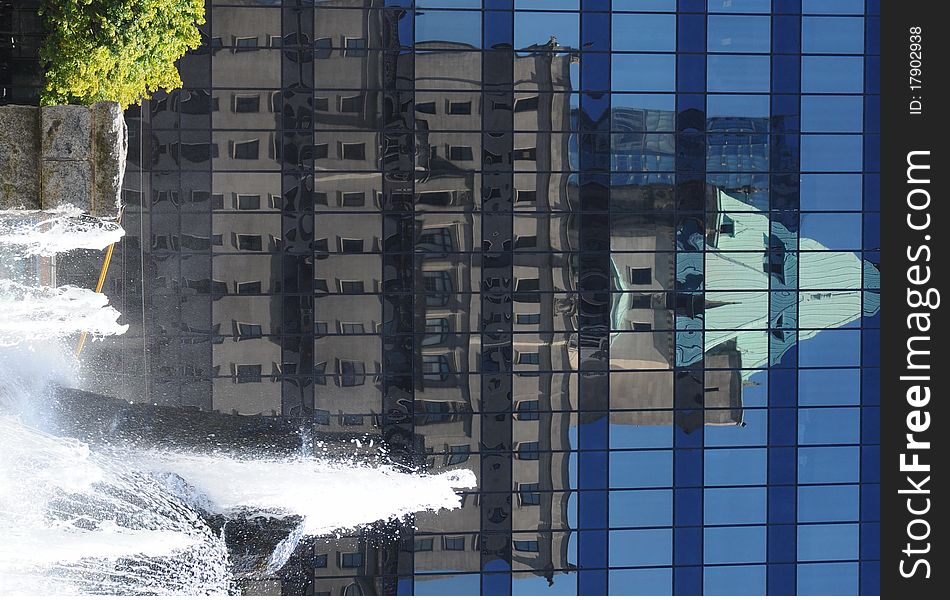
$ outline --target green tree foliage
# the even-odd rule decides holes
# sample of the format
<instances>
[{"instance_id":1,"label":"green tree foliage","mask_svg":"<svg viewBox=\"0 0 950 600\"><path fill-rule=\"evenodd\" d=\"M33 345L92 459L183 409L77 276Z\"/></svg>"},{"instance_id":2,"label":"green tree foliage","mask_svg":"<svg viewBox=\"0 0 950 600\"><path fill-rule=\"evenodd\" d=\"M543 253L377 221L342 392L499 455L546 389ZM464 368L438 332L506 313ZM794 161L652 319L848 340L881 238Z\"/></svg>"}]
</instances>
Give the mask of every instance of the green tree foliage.
<instances>
[{"instance_id":1,"label":"green tree foliage","mask_svg":"<svg viewBox=\"0 0 950 600\"><path fill-rule=\"evenodd\" d=\"M44 0L41 10L49 34L40 55L48 64L41 100L43 104L88 104L106 100L118 102L123 108L147 98L158 88L170 90L181 86L181 80L175 63L187 50L197 48L201 42L197 26L204 23L204 0Z\"/></svg>"}]
</instances>

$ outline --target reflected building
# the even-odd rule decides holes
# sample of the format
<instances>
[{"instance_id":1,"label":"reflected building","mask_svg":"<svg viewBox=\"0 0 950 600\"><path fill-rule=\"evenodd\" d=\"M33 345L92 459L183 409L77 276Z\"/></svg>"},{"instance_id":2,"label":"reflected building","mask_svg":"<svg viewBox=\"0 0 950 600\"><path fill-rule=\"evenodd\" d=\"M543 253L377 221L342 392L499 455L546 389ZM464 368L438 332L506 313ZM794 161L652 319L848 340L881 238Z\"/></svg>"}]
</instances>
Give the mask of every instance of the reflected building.
<instances>
[{"instance_id":1,"label":"reflected building","mask_svg":"<svg viewBox=\"0 0 950 600\"><path fill-rule=\"evenodd\" d=\"M594 595L642 584L649 593L734 591L713 585L722 565L703 555L704 486L715 477L713 452L728 452L734 471L766 470L760 480L708 485L769 488L766 510L798 482L774 461L798 453L806 431L797 367L860 367L808 362L807 344L834 329L849 334L877 317L879 277L870 236L849 246L816 226L830 210L809 199L805 179L838 169L808 166L800 108L790 109L785 96L806 93L766 68L764 87L747 90L743 78L717 80L718 38L669 32L648 49L622 36L578 35L638 23L693 22L694 13L580 10L532 12L517 2L327 0L314 2L212 4L203 47L182 60L183 90L153 97L133 119L141 123L141 155L130 157L126 237L109 285L124 314L137 315L128 340L99 342L87 350L101 362L106 386L126 372L145 382L127 394L151 402L238 414L293 416L319 436L371 436L407 467L474 470L480 485L456 512L416 515L415 527L314 542L295 556L292 569L253 590L341 594L413 592L429 589L508 594L536 581ZM662 582L629 580L644 566L621 542L643 528L673 540L674 522L688 552L663 558L664 543L654 541ZM671 514L641 524L610 500L642 488L668 493ZM624 77L652 70L621 66L630 56L645 63L675 58L677 53L703 64L653 68L674 80L629 84ZM724 19L769 26L770 16L737 15L710 1L710 32ZM713 521L709 525L759 526L776 540L798 523ZM769 571L773 592L794 593L785 571L795 557ZM748 560L757 570L774 568L766 554ZM805 19L797 14L776 19L775 28ZM657 474L655 480L627 479L627 472ZM799 56L777 47L775 57Z\"/></svg>"}]
</instances>

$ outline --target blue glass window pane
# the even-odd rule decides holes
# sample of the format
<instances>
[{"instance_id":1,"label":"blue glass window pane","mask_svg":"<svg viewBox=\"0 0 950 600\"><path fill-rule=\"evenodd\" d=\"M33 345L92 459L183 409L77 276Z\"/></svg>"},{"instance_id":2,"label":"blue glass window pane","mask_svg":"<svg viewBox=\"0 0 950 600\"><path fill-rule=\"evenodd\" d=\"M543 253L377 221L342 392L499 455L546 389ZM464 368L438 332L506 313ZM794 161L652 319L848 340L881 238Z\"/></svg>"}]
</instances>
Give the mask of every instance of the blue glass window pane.
<instances>
[{"instance_id":1,"label":"blue glass window pane","mask_svg":"<svg viewBox=\"0 0 950 600\"><path fill-rule=\"evenodd\" d=\"M481 16L479 12L445 11L416 12L415 31L416 42L429 42L433 41L463 44L477 48L481 47L481 27L479 23Z\"/></svg>"},{"instance_id":2,"label":"blue glass window pane","mask_svg":"<svg viewBox=\"0 0 950 600\"><path fill-rule=\"evenodd\" d=\"M863 57L839 56L802 56L801 91L805 93L863 93L864 89Z\"/></svg>"},{"instance_id":3,"label":"blue glass window pane","mask_svg":"<svg viewBox=\"0 0 950 600\"><path fill-rule=\"evenodd\" d=\"M544 0L540 2L537 0L514 0L514 6L516 10L535 10L539 9L550 10L579 10L580 6L580 0Z\"/></svg>"},{"instance_id":4,"label":"blue glass window pane","mask_svg":"<svg viewBox=\"0 0 950 600\"><path fill-rule=\"evenodd\" d=\"M767 518L767 490L763 487L751 487L749 488L708 488L704 490L704 524L709 525L740 524L752 524L765 523Z\"/></svg>"},{"instance_id":5,"label":"blue glass window pane","mask_svg":"<svg viewBox=\"0 0 950 600\"><path fill-rule=\"evenodd\" d=\"M611 97L612 108L623 108L640 109L662 111L675 111L676 103L676 96L673 94L647 94L613 93Z\"/></svg>"},{"instance_id":6,"label":"blue glass window pane","mask_svg":"<svg viewBox=\"0 0 950 600\"><path fill-rule=\"evenodd\" d=\"M801 171L828 172L861 172L863 164L863 140L861 135L801 135Z\"/></svg>"},{"instance_id":7,"label":"blue glass window pane","mask_svg":"<svg viewBox=\"0 0 950 600\"><path fill-rule=\"evenodd\" d=\"M861 132L863 127L863 104L861 96L806 96L801 98L801 131L806 132Z\"/></svg>"},{"instance_id":8,"label":"blue glass window pane","mask_svg":"<svg viewBox=\"0 0 950 600\"><path fill-rule=\"evenodd\" d=\"M764 118L769 116L770 106L768 95L734 95L712 94L707 97L707 116L711 118L716 117L733 117Z\"/></svg>"},{"instance_id":9,"label":"blue glass window pane","mask_svg":"<svg viewBox=\"0 0 950 600\"><path fill-rule=\"evenodd\" d=\"M608 590L610 595L646 595L667 596L672 594L672 569L667 568L663 569L634 569L610 570L608 577Z\"/></svg>"},{"instance_id":10,"label":"blue glass window pane","mask_svg":"<svg viewBox=\"0 0 950 600\"><path fill-rule=\"evenodd\" d=\"M612 57L611 65L612 81L612 89L616 91L639 91L652 92L675 91L676 79L676 62L675 55L625 54L617 54Z\"/></svg>"},{"instance_id":11,"label":"blue glass window pane","mask_svg":"<svg viewBox=\"0 0 950 600\"><path fill-rule=\"evenodd\" d=\"M858 213L803 213L800 218L800 237L817 241L827 248L834 250L860 250L862 246L862 216Z\"/></svg>"},{"instance_id":12,"label":"blue glass window pane","mask_svg":"<svg viewBox=\"0 0 950 600\"><path fill-rule=\"evenodd\" d=\"M802 52L812 54L861 54L864 50L864 19L857 17L804 17L802 24Z\"/></svg>"},{"instance_id":13,"label":"blue glass window pane","mask_svg":"<svg viewBox=\"0 0 950 600\"><path fill-rule=\"evenodd\" d=\"M608 551L610 567L636 566L657 566L670 565L672 561L672 529L615 530L609 532L609 547Z\"/></svg>"},{"instance_id":14,"label":"blue glass window pane","mask_svg":"<svg viewBox=\"0 0 950 600\"><path fill-rule=\"evenodd\" d=\"M616 451L609 454L609 466L610 488L656 487L672 486L672 451Z\"/></svg>"},{"instance_id":15,"label":"blue glass window pane","mask_svg":"<svg viewBox=\"0 0 950 600\"><path fill-rule=\"evenodd\" d=\"M864 0L802 0L802 10L803 14L863 14L865 9Z\"/></svg>"},{"instance_id":16,"label":"blue glass window pane","mask_svg":"<svg viewBox=\"0 0 950 600\"><path fill-rule=\"evenodd\" d=\"M704 479L705 485L753 485L766 483L767 472L767 452L765 448L751 448L747 449L707 449L704 454Z\"/></svg>"},{"instance_id":17,"label":"blue glass window pane","mask_svg":"<svg viewBox=\"0 0 950 600\"><path fill-rule=\"evenodd\" d=\"M801 341L799 345L799 363L801 367L839 367L860 366L861 350L860 337L862 333L858 330L829 329L820 331L813 337Z\"/></svg>"},{"instance_id":18,"label":"blue glass window pane","mask_svg":"<svg viewBox=\"0 0 950 600\"><path fill-rule=\"evenodd\" d=\"M748 409L750 399L746 395L746 391L750 388L744 388L743 393L743 403L747 408L743 414L743 427L728 426L724 427L710 427L705 430L705 443L707 447L724 446L755 446L767 444L768 428L768 410Z\"/></svg>"},{"instance_id":19,"label":"blue glass window pane","mask_svg":"<svg viewBox=\"0 0 950 600\"><path fill-rule=\"evenodd\" d=\"M707 51L712 52L739 53L768 53L770 49L770 17L721 15L710 15L707 20Z\"/></svg>"},{"instance_id":20,"label":"blue glass window pane","mask_svg":"<svg viewBox=\"0 0 950 600\"><path fill-rule=\"evenodd\" d=\"M653 426L645 427L641 425L626 425L610 423L609 439L610 449L661 448L671 448L673 439L673 426ZM618 396L613 391L612 400Z\"/></svg>"},{"instance_id":21,"label":"blue glass window pane","mask_svg":"<svg viewBox=\"0 0 950 600\"><path fill-rule=\"evenodd\" d=\"M660 527L672 525L673 490L631 490L623 491L615 490L609 492L609 527Z\"/></svg>"},{"instance_id":22,"label":"blue glass window pane","mask_svg":"<svg viewBox=\"0 0 950 600\"><path fill-rule=\"evenodd\" d=\"M764 562L766 557L766 526L749 526L745 527L704 527L704 562L714 564L723 564Z\"/></svg>"},{"instance_id":23,"label":"blue glass window pane","mask_svg":"<svg viewBox=\"0 0 950 600\"><path fill-rule=\"evenodd\" d=\"M544 577L539 576L519 577L513 577L511 581L512 587L512 595L517 596L572 596L577 594L577 573L554 572L550 582Z\"/></svg>"},{"instance_id":24,"label":"blue glass window pane","mask_svg":"<svg viewBox=\"0 0 950 600\"><path fill-rule=\"evenodd\" d=\"M827 485L825 486L804 486L797 488L798 497L797 506L799 522L805 523L810 522L854 521L859 520L860 498L860 486L854 485Z\"/></svg>"},{"instance_id":25,"label":"blue glass window pane","mask_svg":"<svg viewBox=\"0 0 950 600\"><path fill-rule=\"evenodd\" d=\"M770 88L770 60L768 56L709 55L707 59L707 87L710 92L768 92Z\"/></svg>"},{"instance_id":26,"label":"blue glass window pane","mask_svg":"<svg viewBox=\"0 0 950 600\"><path fill-rule=\"evenodd\" d=\"M841 596L858 594L858 581L859 571L857 563L810 563L797 565L797 594L801 596L813 595L824 596Z\"/></svg>"},{"instance_id":27,"label":"blue glass window pane","mask_svg":"<svg viewBox=\"0 0 950 600\"><path fill-rule=\"evenodd\" d=\"M709 596L736 596L749 595L762 596L766 595L766 579L767 567L763 565L741 565L739 566L727 566L705 567L703 574L703 594Z\"/></svg>"},{"instance_id":28,"label":"blue glass window pane","mask_svg":"<svg viewBox=\"0 0 950 600\"><path fill-rule=\"evenodd\" d=\"M853 560L858 558L859 546L859 528L857 524L821 524L817 525L798 525L798 540L797 544L798 560L803 561L836 560Z\"/></svg>"},{"instance_id":29,"label":"blue glass window pane","mask_svg":"<svg viewBox=\"0 0 950 600\"><path fill-rule=\"evenodd\" d=\"M859 369L804 369L799 372L799 405L807 406L814 405L860 405L860 386L861 374Z\"/></svg>"},{"instance_id":30,"label":"blue glass window pane","mask_svg":"<svg viewBox=\"0 0 950 600\"><path fill-rule=\"evenodd\" d=\"M421 8L454 8L458 9L465 8L471 8L478 9L482 8L482 0L416 0L415 3L416 7Z\"/></svg>"},{"instance_id":31,"label":"blue glass window pane","mask_svg":"<svg viewBox=\"0 0 950 600\"><path fill-rule=\"evenodd\" d=\"M480 574L466 574L462 575L416 576L414 580L414 594L424 596L470 595L475 596L480 595Z\"/></svg>"},{"instance_id":32,"label":"blue glass window pane","mask_svg":"<svg viewBox=\"0 0 950 600\"><path fill-rule=\"evenodd\" d=\"M611 24L612 30L612 49L618 51L676 51L676 16L671 14L620 14L613 15Z\"/></svg>"},{"instance_id":33,"label":"blue glass window pane","mask_svg":"<svg viewBox=\"0 0 950 600\"><path fill-rule=\"evenodd\" d=\"M798 449L798 483L850 483L859 481L859 462L860 448L852 447L807 447Z\"/></svg>"},{"instance_id":34,"label":"blue glass window pane","mask_svg":"<svg viewBox=\"0 0 950 600\"><path fill-rule=\"evenodd\" d=\"M862 206L862 179L860 175L842 174L802 174L801 179L800 191L801 201L801 210L805 211L836 210L860 210Z\"/></svg>"},{"instance_id":35,"label":"blue glass window pane","mask_svg":"<svg viewBox=\"0 0 950 600\"><path fill-rule=\"evenodd\" d=\"M800 445L833 444L843 444L860 443L860 408L810 408L798 410L798 441Z\"/></svg>"},{"instance_id":36,"label":"blue glass window pane","mask_svg":"<svg viewBox=\"0 0 950 600\"><path fill-rule=\"evenodd\" d=\"M632 11L655 12L675 12L677 0L612 0L612 9L616 11Z\"/></svg>"},{"instance_id":37,"label":"blue glass window pane","mask_svg":"<svg viewBox=\"0 0 950 600\"><path fill-rule=\"evenodd\" d=\"M515 16L514 35L515 48L522 49L535 45L547 45L552 36L556 36L558 45L579 48L579 13L571 13L517 12Z\"/></svg>"},{"instance_id":38,"label":"blue glass window pane","mask_svg":"<svg viewBox=\"0 0 950 600\"><path fill-rule=\"evenodd\" d=\"M708 11L711 13L769 13L771 10L771 0L708 0Z\"/></svg>"}]
</instances>

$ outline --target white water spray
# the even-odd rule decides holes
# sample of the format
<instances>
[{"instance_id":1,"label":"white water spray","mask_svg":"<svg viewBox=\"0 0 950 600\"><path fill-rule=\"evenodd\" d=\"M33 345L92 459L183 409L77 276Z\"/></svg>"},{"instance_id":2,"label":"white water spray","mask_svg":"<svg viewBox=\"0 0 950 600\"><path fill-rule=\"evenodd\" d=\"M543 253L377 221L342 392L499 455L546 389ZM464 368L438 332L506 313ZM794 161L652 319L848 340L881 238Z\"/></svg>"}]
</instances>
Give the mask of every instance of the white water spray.
<instances>
[{"instance_id":1,"label":"white water spray","mask_svg":"<svg viewBox=\"0 0 950 600\"><path fill-rule=\"evenodd\" d=\"M125 233L122 227L114 220L105 219L85 214L77 207L67 205L57 209L44 211L0 211L0 246L8 247L21 257L40 256L48 256L76 249L103 250L108 246L119 241Z\"/></svg>"},{"instance_id":2,"label":"white water spray","mask_svg":"<svg viewBox=\"0 0 950 600\"><path fill-rule=\"evenodd\" d=\"M118 324L120 313L108 304L108 299L105 295L89 290L68 285L58 287L30 286L0 278L0 346L8 346L36 340L61 338L85 331L94 336L122 335L129 326Z\"/></svg>"}]
</instances>

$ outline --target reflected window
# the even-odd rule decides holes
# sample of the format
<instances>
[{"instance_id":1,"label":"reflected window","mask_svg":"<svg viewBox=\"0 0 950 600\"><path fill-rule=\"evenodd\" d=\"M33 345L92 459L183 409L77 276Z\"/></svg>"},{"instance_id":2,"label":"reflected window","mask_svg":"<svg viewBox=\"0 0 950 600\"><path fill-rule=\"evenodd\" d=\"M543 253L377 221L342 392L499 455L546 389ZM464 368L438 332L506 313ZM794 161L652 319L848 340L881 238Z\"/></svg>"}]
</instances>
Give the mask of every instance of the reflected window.
<instances>
[{"instance_id":1,"label":"reflected window","mask_svg":"<svg viewBox=\"0 0 950 600\"><path fill-rule=\"evenodd\" d=\"M471 147L465 146L449 146L449 159L455 161L469 161L473 160L473 152Z\"/></svg>"},{"instance_id":2,"label":"reflected window","mask_svg":"<svg viewBox=\"0 0 950 600\"><path fill-rule=\"evenodd\" d=\"M357 552L352 553L339 553L339 563L341 568L357 568L363 566L363 555Z\"/></svg>"},{"instance_id":3,"label":"reflected window","mask_svg":"<svg viewBox=\"0 0 950 600\"><path fill-rule=\"evenodd\" d=\"M236 208L239 210L257 210L261 208L261 199L260 195L252 195L238 194L236 197Z\"/></svg>"},{"instance_id":4,"label":"reflected window","mask_svg":"<svg viewBox=\"0 0 950 600\"><path fill-rule=\"evenodd\" d=\"M456 465L468 461L472 447L468 444L464 445L456 445L450 446L450 451L446 461L446 465Z\"/></svg>"},{"instance_id":5,"label":"reflected window","mask_svg":"<svg viewBox=\"0 0 950 600\"><path fill-rule=\"evenodd\" d=\"M540 505L541 496L538 483L523 483L518 486L520 506L533 506Z\"/></svg>"},{"instance_id":6,"label":"reflected window","mask_svg":"<svg viewBox=\"0 0 950 600\"><path fill-rule=\"evenodd\" d=\"M329 154L329 143L319 143L313 145L313 157L315 160L324 159L328 158Z\"/></svg>"},{"instance_id":7,"label":"reflected window","mask_svg":"<svg viewBox=\"0 0 950 600\"><path fill-rule=\"evenodd\" d=\"M364 102L364 96L361 94L351 96L342 96L340 99L340 113L362 113Z\"/></svg>"},{"instance_id":8,"label":"reflected window","mask_svg":"<svg viewBox=\"0 0 950 600\"><path fill-rule=\"evenodd\" d=\"M254 140L250 140L238 142L233 142L232 151L232 158L247 160L255 160L259 158L259 153L260 141L256 139Z\"/></svg>"},{"instance_id":9,"label":"reflected window","mask_svg":"<svg viewBox=\"0 0 950 600\"><path fill-rule=\"evenodd\" d=\"M236 382L239 384L254 383L260 383L262 374L262 365L236 365Z\"/></svg>"},{"instance_id":10,"label":"reflected window","mask_svg":"<svg viewBox=\"0 0 950 600\"><path fill-rule=\"evenodd\" d=\"M443 536L443 550L450 551L465 551L465 540L464 536Z\"/></svg>"},{"instance_id":11,"label":"reflected window","mask_svg":"<svg viewBox=\"0 0 950 600\"><path fill-rule=\"evenodd\" d=\"M445 271L430 271L423 274L424 289L427 293L426 298L426 304L429 306L443 306L447 304L449 300L448 292L451 292L453 288L450 274Z\"/></svg>"},{"instance_id":12,"label":"reflected window","mask_svg":"<svg viewBox=\"0 0 950 600\"><path fill-rule=\"evenodd\" d=\"M538 540L513 540L514 549L519 552L532 553L538 553L540 550L540 546Z\"/></svg>"},{"instance_id":13,"label":"reflected window","mask_svg":"<svg viewBox=\"0 0 950 600\"><path fill-rule=\"evenodd\" d=\"M327 367L327 362L318 362L320 363L315 363L313 371L314 375L313 380L315 385L320 385L325 386L327 383L326 373ZM326 324L324 324L324 333L326 330ZM327 418L327 424L329 424L329 418Z\"/></svg>"},{"instance_id":14,"label":"reflected window","mask_svg":"<svg viewBox=\"0 0 950 600\"><path fill-rule=\"evenodd\" d=\"M240 340L257 339L262 338L263 336L262 326L258 324L238 323L237 327Z\"/></svg>"},{"instance_id":15,"label":"reflected window","mask_svg":"<svg viewBox=\"0 0 950 600\"><path fill-rule=\"evenodd\" d=\"M364 250L364 240L357 238L339 238L339 245L341 253L362 253Z\"/></svg>"},{"instance_id":16,"label":"reflected window","mask_svg":"<svg viewBox=\"0 0 950 600\"><path fill-rule=\"evenodd\" d=\"M321 337L325 336L328 332L328 323L324 321L315 321L313 325L314 333L314 337Z\"/></svg>"},{"instance_id":17,"label":"reflected window","mask_svg":"<svg viewBox=\"0 0 950 600\"><path fill-rule=\"evenodd\" d=\"M339 384L342 387L351 387L363 385L365 382L365 366L363 362L343 360L339 360L339 373L340 371Z\"/></svg>"},{"instance_id":18,"label":"reflected window","mask_svg":"<svg viewBox=\"0 0 950 600\"><path fill-rule=\"evenodd\" d=\"M366 55L366 42L364 38L345 38L345 45L344 56L351 57L362 57Z\"/></svg>"},{"instance_id":19,"label":"reflected window","mask_svg":"<svg viewBox=\"0 0 950 600\"><path fill-rule=\"evenodd\" d=\"M258 48L259 44L258 37L254 36L255 37L234 37L234 51L237 52L254 50Z\"/></svg>"},{"instance_id":20,"label":"reflected window","mask_svg":"<svg viewBox=\"0 0 950 600\"><path fill-rule=\"evenodd\" d=\"M537 198L537 190L517 190L517 202L522 203L532 203L536 202Z\"/></svg>"},{"instance_id":21,"label":"reflected window","mask_svg":"<svg viewBox=\"0 0 950 600\"><path fill-rule=\"evenodd\" d=\"M512 153L512 160L536 161L537 148L524 148L522 149L515 149Z\"/></svg>"},{"instance_id":22,"label":"reflected window","mask_svg":"<svg viewBox=\"0 0 950 600\"><path fill-rule=\"evenodd\" d=\"M647 268L629 267L628 270L628 282L634 285L648 285L652 283L652 268L646 267Z\"/></svg>"},{"instance_id":23,"label":"reflected window","mask_svg":"<svg viewBox=\"0 0 950 600\"><path fill-rule=\"evenodd\" d=\"M451 368L448 357L440 354L441 355L422 355L422 365L423 379L432 382L442 382L448 379Z\"/></svg>"},{"instance_id":24,"label":"reflected window","mask_svg":"<svg viewBox=\"0 0 950 600\"><path fill-rule=\"evenodd\" d=\"M324 97L316 96L314 99L314 110L321 112L329 112L329 97Z\"/></svg>"},{"instance_id":25,"label":"reflected window","mask_svg":"<svg viewBox=\"0 0 950 600\"><path fill-rule=\"evenodd\" d=\"M415 110L420 113L436 115L436 104L433 100L429 102L415 103Z\"/></svg>"},{"instance_id":26,"label":"reflected window","mask_svg":"<svg viewBox=\"0 0 950 600\"><path fill-rule=\"evenodd\" d=\"M536 248L537 246L537 235L524 235L522 236L517 236L515 243L515 249Z\"/></svg>"},{"instance_id":27,"label":"reflected window","mask_svg":"<svg viewBox=\"0 0 950 600\"><path fill-rule=\"evenodd\" d=\"M237 113L255 113L260 112L260 96L256 94L252 95L234 95L234 111Z\"/></svg>"},{"instance_id":28,"label":"reflected window","mask_svg":"<svg viewBox=\"0 0 950 600\"><path fill-rule=\"evenodd\" d=\"M344 207L363 207L365 204L365 192L343 192L341 195L340 205Z\"/></svg>"},{"instance_id":29,"label":"reflected window","mask_svg":"<svg viewBox=\"0 0 950 600\"><path fill-rule=\"evenodd\" d=\"M525 278L523 279L518 279L516 285L516 292L513 299L517 302L540 303L540 282L538 278Z\"/></svg>"},{"instance_id":30,"label":"reflected window","mask_svg":"<svg viewBox=\"0 0 950 600\"><path fill-rule=\"evenodd\" d=\"M364 324L361 322L341 322L340 325L340 332L343 334L364 334L365 332Z\"/></svg>"},{"instance_id":31,"label":"reflected window","mask_svg":"<svg viewBox=\"0 0 950 600\"><path fill-rule=\"evenodd\" d=\"M415 536L413 542L413 552L433 551L433 538L429 537L421 537Z\"/></svg>"},{"instance_id":32,"label":"reflected window","mask_svg":"<svg viewBox=\"0 0 950 600\"><path fill-rule=\"evenodd\" d=\"M472 104L470 100L466 102L449 102L449 108L448 113L452 115L468 115L472 114Z\"/></svg>"},{"instance_id":33,"label":"reflected window","mask_svg":"<svg viewBox=\"0 0 950 600\"><path fill-rule=\"evenodd\" d=\"M325 59L331 57L332 47L332 40L328 37L314 39L314 58L319 59Z\"/></svg>"},{"instance_id":34,"label":"reflected window","mask_svg":"<svg viewBox=\"0 0 950 600\"><path fill-rule=\"evenodd\" d=\"M347 160L365 160L366 156L365 149L365 143L340 143L340 157Z\"/></svg>"},{"instance_id":35,"label":"reflected window","mask_svg":"<svg viewBox=\"0 0 950 600\"><path fill-rule=\"evenodd\" d=\"M453 248L451 229L448 227L435 228L425 229L420 236L417 249L428 252L450 252Z\"/></svg>"},{"instance_id":36,"label":"reflected window","mask_svg":"<svg viewBox=\"0 0 950 600\"><path fill-rule=\"evenodd\" d=\"M262 281L249 281L247 282L236 282L236 290L238 294L262 294Z\"/></svg>"},{"instance_id":37,"label":"reflected window","mask_svg":"<svg viewBox=\"0 0 950 600\"><path fill-rule=\"evenodd\" d=\"M237 234L237 246L239 250L252 251L262 251L262 235Z\"/></svg>"},{"instance_id":38,"label":"reflected window","mask_svg":"<svg viewBox=\"0 0 950 600\"><path fill-rule=\"evenodd\" d=\"M339 288L341 293L346 294L360 294L364 293L364 284L363 280L339 280Z\"/></svg>"},{"instance_id":39,"label":"reflected window","mask_svg":"<svg viewBox=\"0 0 950 600\"><path fill-rule=\"evenodd\" d=\"M516 455L519 460L539 460L540 456L539 447L539 442L535 441L529 442L520 442L517 447L517 453Z\"/></svg>"},{"instance_id":40,"label":"reflected window","mask_svg":"<svg viewBox=\"0 0 950 600\"><path fill-rule=\"evenodd\" d=\"M516 315L516 323L522 325L529 325L540 324L541 320L541 316L540 313L520 313Z\"/></svg>"},{"instance_id":41,"label":"reflected window","mask_svg":"<svg viewBox=\"0 0 950 600\"><path fill-rule=\"evenodd\" d=\"M418 198L418 204L433 206L449 206L453 204L453 195L451 191L429 191L419 193Z\"/></svg>"},{"instance_id":42,"label":"reflected window","mask_svg":"<svg viewBox=\"0 0 950 600\"><path fill-rule=\"evenodd\" d=\"M515 101L514 110L516 112L525 112L538 110L539 106L539 96L532 96L525 98L521 98Z\"/></svg>"},{"instance_id":43,"label":"reflected window","mask_svg":"<svg viewBox=\"0 0 950 600\"><path fill-rule=\"evenodd\" d=\"M518 364L538 365L540 361L540 353L536 352L518 352Z\"/></svg>"},{"instance_id":44,"label":"reflected window","mask_svg":"<svg viewBox=\"0 0 950 600\"><path fill-rule=\"evenodd\" d=\"M527 400L517 403L517 412L516 416L518 420L525 421L536 421L540 419L539 404L539 400Z\"/></svg>"},{"instance_id":45,"label":"reflected window","mask_svg":"<svg viewBox=\"0 0 950 600\"><path fill-rule=\"evenodd\" d=\"M427 318L425 327L426 333L422 340L422 346L431 346L443 344L450 329L448 318L442 317L440 318Z\"/></svg>"}]
</instances>

